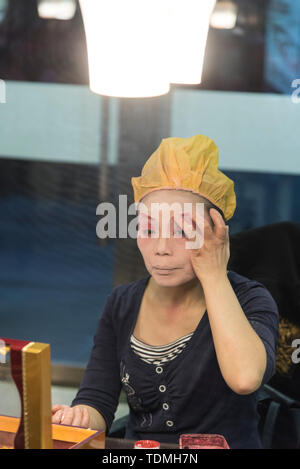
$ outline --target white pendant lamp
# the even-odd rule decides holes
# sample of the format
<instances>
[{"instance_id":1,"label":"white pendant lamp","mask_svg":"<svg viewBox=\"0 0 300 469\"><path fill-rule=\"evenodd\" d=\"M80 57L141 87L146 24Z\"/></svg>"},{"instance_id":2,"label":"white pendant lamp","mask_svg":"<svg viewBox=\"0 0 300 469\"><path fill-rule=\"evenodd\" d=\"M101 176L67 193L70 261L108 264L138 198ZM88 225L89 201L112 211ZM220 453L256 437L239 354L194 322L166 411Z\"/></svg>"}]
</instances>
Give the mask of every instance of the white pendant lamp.
<instances>
[{"instance_id":1,"label":"white pendant lamp","mask_svg":"<svg viewBox=\"0 0 300 469\"><path fill-rule=\"evenodd\" d=\"M211 27L218 29L231 29L235 28L237 20L238 8L237 4L232 1L219 1L216 5L213 14L212 14L210 23Z\"/></svg>"},{"instance_id":2,"label":"white pendant lamp","mask_svg":"<svg viewBox=\"0 0 300 469\"><path fill-rule=\"evenodd\" d=\"M38 0L38 12L40 17L46 19L69 20L73 18L76 11L76 0Z\"/></svg>"},{"instance_id":3,"label":"white pendant lamp","mask_svg":"<svg viewBox=\"0 0 300 469\"><path fill-rule=\"evenodd\" d=\"M158 0L80 0L80 5L84 22L88 52L90 87L93 92L104 95L120 97L151 97L166 94L170 89L170 83L166 55L166 43L164 39L167 28L167 11L168 1Z\"/></svg>"},{"instance_id":4,"label":"white pendant lamp","mask_svg":"<svg viewBox=\"0 0 300 469\"><path fill-rule=\"evenodd\" d=\"M186 84L200 84L201 82L204 57L211 15L217 0L170 0L170 32L168 40L170 61L169 68L169 77L171 83Z\"/></svg>"}]
</instances>

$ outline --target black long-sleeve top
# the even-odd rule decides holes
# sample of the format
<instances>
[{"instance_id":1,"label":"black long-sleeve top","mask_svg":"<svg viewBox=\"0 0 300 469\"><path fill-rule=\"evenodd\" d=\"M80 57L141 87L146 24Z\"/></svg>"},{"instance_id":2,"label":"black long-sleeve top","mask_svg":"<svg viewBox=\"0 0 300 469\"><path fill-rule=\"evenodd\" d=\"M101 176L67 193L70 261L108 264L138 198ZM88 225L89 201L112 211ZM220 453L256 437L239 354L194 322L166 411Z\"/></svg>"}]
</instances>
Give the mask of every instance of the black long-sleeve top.
<instances>
[{"instance_id":1,"label":"black long-sleeve top","mask_svg":"<svg viewBox=\"0 0 300 469\"><path fill-rule=\"evenodd\" d=\"M216 355L207 310L203 316L186 346L176 358L159 366L143 361L133 350L130 343L130 338L135 326L144 292L150 278L149 275L136 281L120 285L114 288L108 296L99 320L90 357L79 389L71 405L84 404L90 405L99 411L105 420L109 432L119 400L122 387L126 393L130 410L129 421L126 428L125 438L139 439L153 439L162 442L178 443L180 435L184 433L206 433L223 435L231 448L262 448L257 426L259 418L257 410L256 392L245 395L236 394L227 384L222 376ZM269 291L260 283L240 275L233 271L228 271L227 275L245 315L265 346L267 357L267 364L262 384L268 382L275 372L276 346L278 335L278 308Z\"/></svg>"}]
</instances>

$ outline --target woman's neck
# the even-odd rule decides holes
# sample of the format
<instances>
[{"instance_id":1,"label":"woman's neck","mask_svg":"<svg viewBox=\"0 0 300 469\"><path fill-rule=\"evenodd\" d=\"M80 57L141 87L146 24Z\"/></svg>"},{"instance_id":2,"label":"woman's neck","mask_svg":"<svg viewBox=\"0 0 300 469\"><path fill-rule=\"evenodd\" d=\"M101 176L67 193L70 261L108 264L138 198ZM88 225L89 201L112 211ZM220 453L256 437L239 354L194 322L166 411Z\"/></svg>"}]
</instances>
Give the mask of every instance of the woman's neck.
<instances>
[{"instance_id":1,"label":"woman's neck","mask_svg":"<svg viewBox=\"0 0 300 469\"><path fill-rule=\"evenodd\" d=\"M147 288L147 295L150 302L156 304L164 308L172 308L185 309L191 307L195 304L203 303L205 299L202 286L198 278L195 278L181 285L172 287L165 287L157 284L151 275Z\"/></svg>"}]
</instances>

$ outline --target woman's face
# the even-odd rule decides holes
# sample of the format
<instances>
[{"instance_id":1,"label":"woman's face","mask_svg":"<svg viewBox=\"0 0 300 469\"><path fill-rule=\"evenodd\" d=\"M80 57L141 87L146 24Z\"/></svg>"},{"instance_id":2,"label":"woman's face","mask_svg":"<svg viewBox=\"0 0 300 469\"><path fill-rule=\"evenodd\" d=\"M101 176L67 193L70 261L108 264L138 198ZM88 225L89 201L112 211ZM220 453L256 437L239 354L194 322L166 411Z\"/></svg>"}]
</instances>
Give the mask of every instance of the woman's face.
<instances>
[{"instance_id":1,"label":"woman's face","mask_svg":"<svg viewBox=\"0 0 300 469\"><path fill-rule=\"evenodd\" d=\"M154 212L153 203L161 204L164 203L166 207L170 207L174 203L180 204L184 219L188 221L188 216L185 203L191 204L193 219L196 220L196 203L200 203L204 201L199 195L183 190L171 190L161 189L153 192L145 196L141 201L145 205L139 211L139 222L137 240L138 247L143 257L146 268L158 284L166 286L174 286L183 284L196 278L190 259L190 253L187 249L186 244L189 240L181 230L185 228L184 224L177 224L178 216L172 217L175 213L162 207L159 211ZM204 224L211 224L210 217L205 207L204 212ZM169 226L169 233L163 230L163 226ZM153 221L151 226L151 219L147 218L147 215L152 216ZM179 237L174 237L175 232Z\"/></svg>"}]
</instances>

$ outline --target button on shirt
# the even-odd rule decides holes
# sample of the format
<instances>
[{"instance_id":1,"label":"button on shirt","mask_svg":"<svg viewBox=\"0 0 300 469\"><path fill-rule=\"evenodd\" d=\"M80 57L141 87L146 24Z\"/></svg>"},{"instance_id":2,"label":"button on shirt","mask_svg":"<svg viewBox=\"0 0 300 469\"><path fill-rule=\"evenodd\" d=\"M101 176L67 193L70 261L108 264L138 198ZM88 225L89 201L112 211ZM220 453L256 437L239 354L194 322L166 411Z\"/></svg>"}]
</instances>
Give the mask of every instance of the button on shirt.
<instances>
[{"instance_id":1,"label":"button on shirt","mask_svg":"<svg viewBox=\"0 0 300 469\"><path fill-rule=\"evenodd\" d=\"M150 279L149 275L141 279L115 287L107 299L100 317L90 357L79 389L71 405L84 404L90 405L99 411L105 420L109 432L119 400L121 389L126 393L130 411L125 437L133 439L151 439L163 442L178 443L180 435L184 433L210 433L223 435L231 448L262 448L257 427L258 423L256 392L245 395L239 395L232 390L223 379L216 356L207 311L202 317L185 347L175 358L164 363L162 373L158 364L144 362L132 349L130 341L137 319L144 292ZM276 303L269 292L261 283L251 280L232 271L228 271L228 279L249 322L261 339L265 347L267 356L267 364L262 384L268 382L275 372L275 352L278 333L278 311Z\"/></svg>"}]
</instances>

